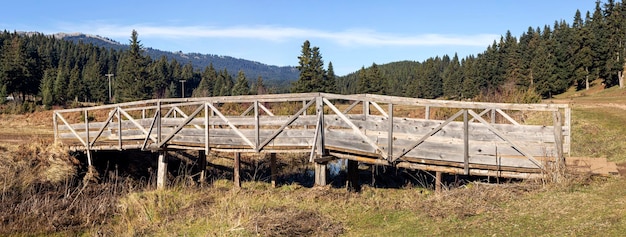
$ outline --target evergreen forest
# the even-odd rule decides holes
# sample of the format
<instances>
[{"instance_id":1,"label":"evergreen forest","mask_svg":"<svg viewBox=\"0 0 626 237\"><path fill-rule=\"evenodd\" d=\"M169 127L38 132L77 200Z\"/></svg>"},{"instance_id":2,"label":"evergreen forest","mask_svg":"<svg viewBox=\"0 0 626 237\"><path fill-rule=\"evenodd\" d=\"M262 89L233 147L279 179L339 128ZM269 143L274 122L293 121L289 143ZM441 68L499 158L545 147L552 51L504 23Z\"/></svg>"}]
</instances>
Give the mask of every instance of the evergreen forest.
<instances>
[{"instance_id":1,"label":"evergreen forest","mask_svg":"<svg viewBox=\"0 0 626 237\"><path fill-rule=\"evenodd\" d=\"M488 46L484 52L462 58L456 55L435 56L421 62L402 61L379 65L375 63L350 74L339 77L334 74L332 62L325 68L320 47L312 46L308 40L303 43L298 62L299 77L290 80L279 87L266 87L263 80L275 80L257 75L247 75L241 70L235 72L209 63L201 67L166 57L152 58L146 51L139 39L139 33L134 31L130 33L129 47L117 48L106 47L92 42L66 40L38 33L0 32L0 103L10 97L17 101L29 101L49 107L55 105L67 106L73 102L114 103L156 98L221 96L291 92L323 92L347 94L368 93L422 98L467 99L493 98L512 95L518 100L504 102L536 102L542 98L549 98L574 86L579 90L585 90L593 80L601 80L606 87L623 86L623 72L626 66L624 59L626 52L626 6L620 2L596 2L593 12L576 12L571 23L563 20L541 27L530 27L517 38L509 31Z\"/></svg>"},{"instance_id":2,"label":"evergreen forest","mask_svg":"<svg viewBox=\"0 0 626 237\"><path fill-rule=\"evenodd\" d=\"M529 27L518 39L509 31L497 41L495 41L482 53L461 58L456 55L432 57L422 62L403 61L380 65L374 64L338 79L336 83L338 92L343 94L364 93L371 93L424 98L466 99L491 98L513 95L522 100L508 102L531 102L565 92L569 88L574 87L578 90L588 89L590 83L600 79L606 87L618 86L623 87L624 55L626 55L626 5L610 0L605 3L595 2L595 11L583 13L576 11L571 24L563 20L541 27Z\"/></svg>"}]
</instances>

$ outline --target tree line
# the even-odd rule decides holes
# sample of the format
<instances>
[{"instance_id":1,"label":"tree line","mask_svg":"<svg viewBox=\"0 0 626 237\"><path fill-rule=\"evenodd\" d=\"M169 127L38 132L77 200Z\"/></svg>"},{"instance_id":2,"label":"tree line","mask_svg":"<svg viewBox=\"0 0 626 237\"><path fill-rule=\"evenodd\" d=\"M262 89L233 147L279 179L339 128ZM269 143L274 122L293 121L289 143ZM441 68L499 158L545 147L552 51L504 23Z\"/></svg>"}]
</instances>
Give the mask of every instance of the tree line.
<instances>
[{"instance_id":1,"label":"tree line","mask_svg":"<svg viewBox=\"0 0 626 237\"><path fill-rule=\"evenodd\" d=\"M146 55L135 30L131 34L129 50L115 50L83 43L74 43L37 33L23 33L3 31L0 35L0 99L4 100L8 95L20 101L31 100L41 102L44 106L65 105L73 101L107 103L113 103L155 98L164 98L198 96L219 96L253 94L260 92L268 93L271 88L266 88L261 77L251 84L243 71L239 71L235 77L225 69L215 69L211 63L202 70L194 70L191 63L183 64L175 60L169 60L163 56L155 60ZM105 74L113 74L109 99L109 81Z\"/></svg>"},{"instance_id":2,"label":"tree line","mask_svg":"<svg viewBox=\"0 0 626 237\"><path fill-rule=\"evenodd\" d=\"M146 99L197 96L217 96L274 93L278 91L305 92L323 92L347 94L368 93L425 98L467 99L502 94L511 94L523 97L525 102L531 102L563 92L573 86L579 89L586 89L593 80L601 79L607 87L619 85L623 87L624 56L626 52L626 6L620 2L609 0L605 3L596 2L594 11L583 15L579 10L575 13L572 24L562 20L543 27L529 27L518 39L509 31L481 53L461 58L456 55L432 57L421 62L403 61L380 65L374 64L342 77L336 77L331 61L325 69L320 48L311 45L308 40L303 43L297 68L300 72L299 78L292 83L289 89L266 88L262 76L250 82L243 71L233 74L222 68L214 68L211 63L202 70L195 70L191 63L182 64L176 60L168 60L165 56L154 60L146 54L135 30L131 34L128 50L109 49L85 43L74 43L37 33L0 32L0 102L10 95L19 100L36 100L46 106L65 105L73 101L107 103L114 103ZM114 75L110 91L106 74Z\"/></svg>"},{"instance_id":3,"label":"tree line","mask_svg":"<svg viewBox=\"0 0 626 237\"><path fill-rule=\"evenodd\" d=\"M427 98L467 99L504 93L533 94L545 98L561 93L573 86L579 90L586 89L593 80L602 79L605 86L623 86L624 56L626 52L626 5L610 0L603 4L599 1L595 3L595 10L583 15L578 9L571 24L563 20L541 27L530 27L518 39L509 31L497 41L495 41L482 53L461 58L456 55L452 56L433 57L421 62L404 61L381 65L374 64L367 68L363 67L358 71L337 79L337 91L343 94L370 93Z\"/></svg>"}]
</instances>

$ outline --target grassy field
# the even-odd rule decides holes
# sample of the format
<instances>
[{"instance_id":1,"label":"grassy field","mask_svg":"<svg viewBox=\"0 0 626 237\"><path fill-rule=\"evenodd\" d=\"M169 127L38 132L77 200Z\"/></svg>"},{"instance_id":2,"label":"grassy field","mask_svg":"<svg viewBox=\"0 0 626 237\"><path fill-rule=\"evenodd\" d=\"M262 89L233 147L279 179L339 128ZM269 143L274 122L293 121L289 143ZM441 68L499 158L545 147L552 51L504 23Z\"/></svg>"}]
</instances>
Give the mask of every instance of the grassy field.
<instances>
[{"instance_id":1,"label":"grassy field","mask_svg":"<svg viewBox=\"0 0 626 237\"><path fill-rule=\"evenodd\" d=\"M0 235L36 235L173 236L431 236L435 235L472 236L624 236L626 228L626 177L590 177L583 175L570 175L566 181L558 183L532 181L498 184L468 182L437 194L429 188L407 185L401 188L375 188L365 185L360 193L351 193L340 187L306 187L298 182L283 181L279 187L273 188L265 180L244 182L242 189L233 189L233 182L223 176L213 176L208 184L202 186L184 178L176 179L170 187L164 190L155 190L151 179L137 180L130 177L100 174L100 179L78 175L84 173L84 167L77 166L78 161L64 152L63 148L43 139L28 144L0 143ZM596 88L585 93L571 91L557 97L553 102L573 104L572 156L604 157L624 167L626 162L626 90L614 88L604 90ZM4 129L0 134L42 134L47 137L46 123L36 118L45 117L45 113L1 118Z\"/></svg>"}]
</instances>

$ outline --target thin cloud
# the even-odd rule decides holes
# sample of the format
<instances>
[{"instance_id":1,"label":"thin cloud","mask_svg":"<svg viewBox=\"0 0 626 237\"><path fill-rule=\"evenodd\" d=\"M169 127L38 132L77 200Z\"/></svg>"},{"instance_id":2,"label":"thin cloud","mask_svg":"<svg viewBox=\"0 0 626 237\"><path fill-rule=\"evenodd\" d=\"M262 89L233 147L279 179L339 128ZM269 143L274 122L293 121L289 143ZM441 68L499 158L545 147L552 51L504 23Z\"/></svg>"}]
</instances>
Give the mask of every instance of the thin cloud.
<instances>
[{"instance_id":1,"label":"thin cloud","mask_svg":"<svg viewBox=\"0 0 626 237\"><path fill-rule=\"evenodd\" d=\"M435 46L439 45L458 46L483 46L491 44L500 35L488 34L465 35L426 34L412 35L398 35L368 30L350 30L334 32L310 29L270 26L241 26L221 28L217 27L193 26L161 26L139 25L122 26L114 25L86 25L88 26L63 27L88 33L101 35L109 37L127 37L133 29L137 30L141 37L156 38L231 38L264 40L281 42L293 39L324 39L333 41L340 45L353 46Z\"/></svg>"}]
</instances>

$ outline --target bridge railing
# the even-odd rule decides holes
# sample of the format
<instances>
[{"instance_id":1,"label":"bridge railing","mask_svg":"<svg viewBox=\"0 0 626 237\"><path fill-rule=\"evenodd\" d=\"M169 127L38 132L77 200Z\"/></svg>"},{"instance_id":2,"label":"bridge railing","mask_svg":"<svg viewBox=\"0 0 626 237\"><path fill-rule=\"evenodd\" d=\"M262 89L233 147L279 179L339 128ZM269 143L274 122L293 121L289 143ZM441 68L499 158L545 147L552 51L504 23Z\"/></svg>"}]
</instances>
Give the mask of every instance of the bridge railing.
<instances>
[{"instance_id":1,"label":"bridge railing","mask_svg":"<svg viewBox=\"0 0 626 237\"><path fill-rule=\"evenodd\" d=\"M76 149L86 150L135 149L149 150L172 149L222 150L241 152L311 152L311 159L321 159L330 155L379 164L401 164L422 169L434 166L452 167L456 173L475 174L480 171L517 172L541 172L547 163L560 163L569 152L571 141L570 129L571 111L567 105L551 104L509 104L430 100L366 94L352 95L342 95L318 93L290 94L149 100L109 105L53 111L55 139L76 145Z\"/></svg>"}]
</instances>

